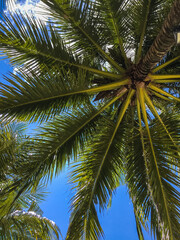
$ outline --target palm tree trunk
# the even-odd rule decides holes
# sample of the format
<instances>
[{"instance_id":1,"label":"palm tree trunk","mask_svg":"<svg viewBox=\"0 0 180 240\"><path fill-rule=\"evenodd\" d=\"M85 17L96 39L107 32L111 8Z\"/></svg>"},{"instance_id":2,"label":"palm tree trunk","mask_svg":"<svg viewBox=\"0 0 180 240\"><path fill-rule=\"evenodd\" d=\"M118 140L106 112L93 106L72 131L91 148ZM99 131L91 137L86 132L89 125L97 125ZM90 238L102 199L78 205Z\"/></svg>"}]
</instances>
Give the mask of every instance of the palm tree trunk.
<instances>
[{"instance_id":1,"label":"palm tree trunk","mask_svg":"<svg viewBox=\"0 0 180 240\"><path fill-rule=\"evenodd\" d=\"M178 26L180 23L180 0L175 0L175 1L158 35L145 56L142 60L138 65L137 68L136 73L138 76L138 78L143 80L148 74L154 66L156 66L159 62L168 52L175 43L175 40L173 32L174 28Z\"/></svg>"}]
</instances>

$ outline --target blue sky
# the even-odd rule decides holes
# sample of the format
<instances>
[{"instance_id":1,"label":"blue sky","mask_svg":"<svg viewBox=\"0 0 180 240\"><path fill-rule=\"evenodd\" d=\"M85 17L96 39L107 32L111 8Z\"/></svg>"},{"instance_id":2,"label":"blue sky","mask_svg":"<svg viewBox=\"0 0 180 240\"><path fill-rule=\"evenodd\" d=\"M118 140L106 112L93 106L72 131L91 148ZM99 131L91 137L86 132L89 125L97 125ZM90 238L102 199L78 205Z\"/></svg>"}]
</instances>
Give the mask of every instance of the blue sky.
<instances>
[{"instance_id":1,"label":"blue sky","mask_svg":"<svg viewBox=\"0 0 180 240\"><path fill-rule=\"evenodd\" d=\"M113 197L112 206L106 211L100 215L100 221L102 225L105 235L105 240L138 240L138 236L136 230L135 221L133 211L132 204L128 196L127 190L126 186L122 186L116 191L116 195ZM43 210L46 217L50 218L57 223L60 228L62 232L63 236L65 236L68 226L69 216L68 212L70 208L69 199L70 201L71 195L70 186L67 182L67 174L63 172L60 176L53 180L52 184L48 185L48 190L50 193L46 199L41 206ZM150 240L151 238L146 234L145 240Z\"/></svg>"},{"instance_id":2,"label":"blue sky","mask_svg":"<svg viewBox=\"0 0 180 240\"><path fill-rule=\"evenodd\" d=\"M128 196L126 186L121 186L116 192L116 194L113 198L112 207L105 212L100 216L100 221L104 230L105 234L105 240L138 240L138 236L137 236L134 216L131 202ZM41 204L41 207L44 212L44 216L45 216L56 222L56 223L60 228L64 238L68 227L70 206L69 202L71 197L72 197L70 187L67 183L67 173L66 171L62 173L57 178L52 181L52 184L49 184L47 191L50 192L46 199L46 201ZM7 60L2 60L0 63L0 82L4 82L3 81L2 75L8 73L8 71L12 70L9 65ZM145 233L145 240L149 240L151 239L149 235ZM30 129L29 127L29 132L32 131L32 125Z\"/></svg>"}]
</instances>

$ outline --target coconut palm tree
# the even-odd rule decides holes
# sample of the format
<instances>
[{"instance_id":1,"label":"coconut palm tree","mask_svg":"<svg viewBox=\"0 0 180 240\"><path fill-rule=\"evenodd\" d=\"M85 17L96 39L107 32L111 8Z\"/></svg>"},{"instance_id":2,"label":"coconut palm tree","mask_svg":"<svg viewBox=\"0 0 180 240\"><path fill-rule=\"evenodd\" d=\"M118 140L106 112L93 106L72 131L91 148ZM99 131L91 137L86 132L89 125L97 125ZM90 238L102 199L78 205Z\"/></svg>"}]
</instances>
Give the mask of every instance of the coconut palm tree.
<instances>
[{"instance_id":1,"label":"coconut palm tree","mask_svg":"<svg viewBox=\"0 0 180 240\"><path fill-rule=\"evenodd\" d=\"M179 48L175 44L173 31L180 23L180 0L174 0L72 0L41 0L44 4L42 10L47 20L45 24L35 16L23 15L19 12L5 18L4 22L0 24L0 46L2 55L9 58L12 64L19 68L19 73L6 77L7 83L1 85L1 92L0 111L2 119L47 122L41 129L29 161L16 169L22 173L18 183L23 183L20 192L44 179L47 181L57 174L68 164L73 164L70 180L76 193L71 202L72 213L66 239L98 239L103 233L98 217L98 207L101 212L106 208L111 197L121 180L126 182L133 205L139 238L143 240L143 228L150 228L156 239L165 239L174 240L179 238L179 233L180 206L178 189L180 185L179 172L179 143L180 137L179 96L180 79L179 70Z\"/></svg>"},{"instance_id":2,"label":"coconut palm tree","mask_svg":"<svg viewBox=\"0 0 180 240\"><path fill-rule=\"evenodd\" d=\"M16 181L15 179L19 176L16 172L16 165L22 164L22 162L27 161L26 155L29 150L32 143L29 138L25 138L23 133L24 127L21 125L13 125L9 126L2 124L0 131L0 166L1 170L0 179L0 186L1 190L0 199L0 238L9 240L12 239L29 239L33 240L37 239L59 239L59 229L54 222L42 216L43 213L40 208L38 204L43 200L45 192L43 192L44 189L40 186L34 191L31 189L26 189L23 193L19 195L17 191L16 192L17 188L11 189L10 194L5 190L13 187L12 186Z\"/></svg>"}]
</instances>

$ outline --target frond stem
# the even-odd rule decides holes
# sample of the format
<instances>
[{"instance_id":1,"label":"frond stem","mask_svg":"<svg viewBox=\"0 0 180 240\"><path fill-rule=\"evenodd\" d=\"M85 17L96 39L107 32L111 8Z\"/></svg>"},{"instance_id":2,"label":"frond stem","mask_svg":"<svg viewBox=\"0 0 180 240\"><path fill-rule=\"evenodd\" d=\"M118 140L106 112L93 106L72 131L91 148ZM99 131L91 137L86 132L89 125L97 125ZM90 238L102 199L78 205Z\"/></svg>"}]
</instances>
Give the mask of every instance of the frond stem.
<instances>
[{"instance_id":1,"label":"frond stem","mask_svg":"<svg viewBox=\"0 0 180 240\"><path fill-rule=\"evenodd\" d=\"M150 132L149 127L147 116L145 104L144 95L144 90L140 87L138 90L138 94L141 107L144 120L144 121L148 135L151 148L154 161L155 167L157 174L161 190L162 194L162 196L165 208L167 218L168 222L169 229L171 238L169 239L173 240L173 238L171 222L169 214L168 205L167 207L167 202L165 194L164 189L161 178L160 174L156 157L152 141Z\"/></svg>"},{"instance_id":2,"label":"frond stem","mask_svg":"<svg viewBox=\"0 0 180 240\"><path fill-rule=\"evenodd\" d=\"M156 80L160 80L163 79L161 80L170 79L180 79L180 75L176 74L178 75L150 75L150 78L155 80L158 79Z\"/></svg>"},{"instance_id":3,"label":"frond stem","mask_svg":"<svg viewBox=\"0 0 180 240\"><path fill-rule=\"evenodd\" d=\"M95 87L87 89L77 91L73 92L63 93L56 96L49 97L41 99L34 100L27 102L18 104L14 106L10 107L7 108L9 109L16 107L19 107L35 103L39 103L42 102L59 98L70 96L78 94L82 94L85 93L90 94L102 91L110 90L118 88L121 86L125 85L129 83L129 80L127 79L125 80L124 80L108 84L107 84L103 86Z\"/></svg>"},{"instance_id":4,"label":"frond stem","mask_svg":"<svg viewBox=\"0 0 180 240\"><path fill-rule=\"evenodd\" d=\"M146 100L150 108L155 115L158 119L159 121L162 125L168 135L174 146L178 149L178 147L172 137L165 125L158 113L151 100L148 95L146 91L144 91L145 100Z\"/></svg>"},{"instance_id":5,"label":"frond stem","mask_svg":"<svg viewBox=\"0 0 180 240\"><path fill-rule=\"evenodd\" d=\"M159 79L161 80L156 79L158 80L154 80L153 82L158 83L171 83L180 82L180 78L179 80L172 79L166 80ZM168 86L167 85L167 87L168 87Z\"/></svg>"},{"instance_id":6,"label":"frond stem","mask_svg":"<svg viewBox=\"0 0 180 240\"><path fill-rule=\"evenodd\" d=\"M180 102L180 99L170 94L163 90L152 84L149 84L149 88L155 91L168 97Z\"/></svg>"},{"instance_id":7,"label":"frond stem","mask_svg":"<svg viewBox=\"0 0 180 240\"><path fill-rule=\"evenodd\" d=\"M51 59L58 62L79 68L93 73L102 76L107 77L113 79L121 79L122 77L122 75L99 70L94 68L89 67L85 65L73 63L74 62L70 62L67 60L60 59L51 55L49 55L45 53L32 49L27 49L27 47L19 46L17 46L13 44L10 45L16 49L20 49L19 50L24 52L29 53L32 55L40 55L48 59ZM2 44L7 44L7 46L10 44L4 43Z\"/></svg>"},{"instance_id":8,"label":"frond stem","mask_svg":"<svg viewBox=\"0 0 180 240\"><path fill-rule=\"evenodd\" d=\"M175 61L180 59L180 56L178 56L170 60L159 66L152 70L152 73L155 73L160 70L164 68L170 64L174 62L175 62Z\"/></svg>"},{"instance_id":9,"label":"frond stem","mask_svg":"<svg viewBox=\"0 0 180 240\"><path fill-rule=\"evenodd\" d=\"M151 93L152 91L153 95L157 96L157 97L162 99L168 101L172 102L174 100L171 100L171 99L164 96L151 89L150 90Z\"/></svg>"}]
</instances>

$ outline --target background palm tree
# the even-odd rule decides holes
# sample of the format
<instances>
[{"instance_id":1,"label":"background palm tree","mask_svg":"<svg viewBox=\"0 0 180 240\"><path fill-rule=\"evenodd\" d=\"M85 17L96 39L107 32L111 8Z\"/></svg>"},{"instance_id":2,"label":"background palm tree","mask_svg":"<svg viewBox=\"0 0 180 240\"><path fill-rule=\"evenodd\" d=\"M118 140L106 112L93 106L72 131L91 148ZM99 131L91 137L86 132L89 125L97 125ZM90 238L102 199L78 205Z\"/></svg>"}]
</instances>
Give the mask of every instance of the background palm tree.
<instances>
[{"instance_id":1,"label":"background palm tree","mask_svg":"<svg viewBox=\"0 0 180 240\"><path fill-rule=\"evenodd\" d=\"M59 239L59 235L60 233L59 229L55 223L47 218L42 216L43 213L38 204L43 198L44 193L40 191L36 190L36 192L32 193L29 191L23 192L23 194L14 201L13 197L18 193L14 192L5 196L7 197L1 196L0 213L1 218L0 219L0 235L1 239L8 239L6 240L15 239L32 239L30 240L40 239L44 240L47 239L52 240ZM12 184L12 182L9 182L10 187ZM1 182L1 188L4 186ZM5 186L7 188L7 182ZM13 205L12 201L13 199ZM8 204L11 203L11 205Z\"/></svg>"},{"instance_id":2,"label":"background palm tree","mask_svg":"<svg viewBox=\"0 0 180 240\"><path fill-rule=\"evenodd\" d=\"M38 205L44 198L45 193L43 190L42 186L37 188L35 192L33 189L26 189L22 194L18 194L17 187L13 188L14 183L15 183L19 176L19 173L17 173L16 168L18 165L22 165L26 161L28 161L28 156L29 152L32 147L32 140L24 136L24 125L9 125L9 126L2 124L0 130L0 169L1 167L0 182L1 191L0 198L0 235L1 239L38 239L59 239L59 229L54 222L42 216L43 212L41 210ZM9 188L11 188L10 195L9 192ZM20 188L20 184L18 187Z\"/></svg>"},{"instance_id":3,"label":"background palm tree","mask_svg":"<svg viewBox=\"0 0 180 240\"><path fill-rule=\"evenodd\" d=\"M0 46L2 54L10 59L13 65L19 66L19 74L5 78L9 84L2 84L1 91L0 111L2 119L45 122L49 121L40 131L28 162L16 168L21 175L16 184L20 194L32 185L38 186L39 181L51 179L69 163L74 162L70 179L76 192L72 200L72 213L66 239L97 239L104 234L98 219L98 206L100 211L106 208L114 191L122 180L126 182L133 204L139 238L143 239L142 226L146 229L150 227L152 232L157 239L179 239L179 230L180 206L178 189L180 185L179 172L179 123L179 83L180 79L179 70L179 49L174 45L173 30L180 22L180 2L171 0L166 1L162 0L112 0L41 0L45 4L43 8L48 19L48 23L44 23L33 16L24 16L20 13L16 13L6 18L0 25Z\"/></svg>"}]
</instances>

